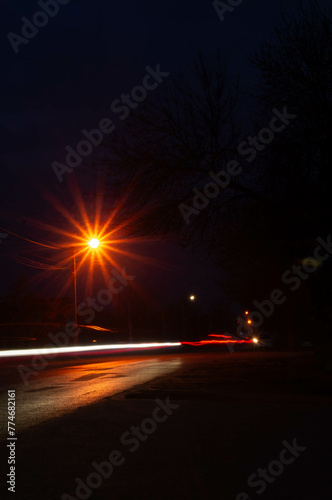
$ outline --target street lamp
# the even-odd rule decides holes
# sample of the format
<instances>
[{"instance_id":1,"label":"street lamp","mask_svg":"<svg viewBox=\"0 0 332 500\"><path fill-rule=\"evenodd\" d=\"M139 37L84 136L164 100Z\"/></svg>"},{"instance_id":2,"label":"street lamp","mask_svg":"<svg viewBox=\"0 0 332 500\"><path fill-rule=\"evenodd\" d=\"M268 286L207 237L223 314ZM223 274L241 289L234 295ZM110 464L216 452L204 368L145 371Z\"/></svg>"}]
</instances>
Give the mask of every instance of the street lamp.
<instances>
[{"instance_id":1,"label":"street lamp","mask_svg":"<svg viewBox=\"0 0 332 500\"><path fill-rule=\"evenodd\" d=\"M185 306L187 299L187 298L185 298L182 303L182 311L183 329L183 334L186 339L186 332L185 328L186 324L185 311ZM188 296L189 300L193 302L195 299L196 298L195 295L191 295L189 297Z\"/></svg>"},{"instance_id":2,"label":"street lamp","mask_svg":"<svg viewBox=\"0 0 332 500\"><path fill-rule=\"evenodd\" d=\"M88 242L90 243L88 243L90 247L94 249L98 248L99 244L100 246L100 241L98 239L94 238L93 238Z\"/></svg>"},{"instance_id":3,"label":"street lamp","mask_svg":"<svg viewBox=\"0 0 332 500\"><path fill-rule=\"evenodd\" d=\"M76 326L76 331L74 340L74 344L76 345L78 341L78 335L77 330L78 332L77 317L77 274L76 257L74 248L72 248L72 274L73 292L74 312L73 317L74 323ZM91 249L95 249L99 247L100 243L100 241L96 238L92 238L88 243Z\"/></svg>"}]
</instances>

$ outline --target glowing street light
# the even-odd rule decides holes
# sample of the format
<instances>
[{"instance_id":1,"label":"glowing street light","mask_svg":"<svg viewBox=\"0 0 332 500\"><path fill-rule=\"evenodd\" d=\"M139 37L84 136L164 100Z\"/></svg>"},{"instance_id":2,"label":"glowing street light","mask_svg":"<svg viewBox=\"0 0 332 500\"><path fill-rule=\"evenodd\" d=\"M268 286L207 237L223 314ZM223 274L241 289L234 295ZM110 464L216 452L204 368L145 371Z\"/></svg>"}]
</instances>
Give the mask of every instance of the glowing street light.
<instances>
[{"instance_id":1,"label":"glowing street light","mask_svg":"<svg viewBox=\"0 0 332 500\"><path fill-rule=\"evenodd\" d=\"M100 241L98 239L94 238L93 238L88 242L90 243L88 243L90 247L94 249L98 248L99 244L100 246Z\"/></svg>"}]
</instances>

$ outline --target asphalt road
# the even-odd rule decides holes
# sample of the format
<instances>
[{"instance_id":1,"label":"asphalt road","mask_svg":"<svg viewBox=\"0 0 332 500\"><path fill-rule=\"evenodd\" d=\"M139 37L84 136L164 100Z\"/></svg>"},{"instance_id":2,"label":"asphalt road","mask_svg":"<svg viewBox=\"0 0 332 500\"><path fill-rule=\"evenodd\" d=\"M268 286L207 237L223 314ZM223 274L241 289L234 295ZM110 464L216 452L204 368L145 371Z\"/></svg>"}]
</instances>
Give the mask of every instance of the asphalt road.
<instances>
[{"instance_id":1,"label":"asphalt road","mask_svg":"<svg viewBox=\"0 0 332 500\"><path fill-rule=\"evenodd\" d=\"M54 417L59 417L80 407L92 404L104 398L129 389L139 384L145 383L155 378L168 374L181 367L183 359L177 354L167 354L165 355L152 355L116 357L110 360L103 359L97 362L91 362L73 361L71 365L66 362L50 363L48 368L29 378L26 386L19 375L16 366L3 366L1 371L0 386L0 411L3 416L7 410L7 404L8 390L15 389L16 393L16 433ZM0 432L0 440L6 436L7 429L2 421Z\"/></svg>"},{"instance_id":2,"label":"asphalt road","mask_svg":"<svg viewBox=\"0 0 332 500\"><path fill-rule=\"evenodd\" d=\"M165 500L254 500L260 496L267 500L330 500L332 488L331 469L331 374L317 369L313 352L207 352L197 349L190 352L154 353L89 360L67 360L54 363L27 387L16 379L17 396L20 400L16 408L22 425L28 407L35 415L41 413L46 400L59 389L52 386L63 384L62 399L73 392L77 400L74 407L68 399L62 409L61 418L55 418L58 402L46 412L40 425L31 426L36 420L30 417L29 429L18 434L16 452L16 493L18 500L56 500L73 498ZM98 464L105 463L113 450L118 450L125 459L107 477L103 475L97 484L91 480ZM149 423L160 400L171 405L167 420L157 421L152 433ZM1 442L0 463L5 473L9 466L7 442ZM0 372L0 387L2 376L14 376L13 366L3 366ZM141 433L133 450L133 441L123 442L123 435L137 436L137 428ZM261 470L268 472L266 480L257 481ZM284 463L279 460L285 447L289 452ZM3 484L7 499L6 475L1 475L0 480ZM92 487L85 494L79 485L85 483Z\"/></svg>"}]
</instances>

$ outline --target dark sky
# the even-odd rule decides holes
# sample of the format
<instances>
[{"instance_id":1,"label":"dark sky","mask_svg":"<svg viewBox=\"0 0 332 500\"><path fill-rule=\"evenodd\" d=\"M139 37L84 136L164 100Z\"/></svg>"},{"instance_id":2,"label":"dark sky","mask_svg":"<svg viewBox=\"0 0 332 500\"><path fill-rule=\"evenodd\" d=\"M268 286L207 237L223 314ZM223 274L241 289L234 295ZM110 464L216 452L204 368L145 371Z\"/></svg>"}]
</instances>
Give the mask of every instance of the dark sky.
<instances>
[{"instance_id":1,"label":"dark sky","mask_svg":"<svg viewBox=\"0 0 332 500\"><path fill-rule=\"evenodd\" d=\"M202 0L132 1L120 2L71 0L65 5L60 5L58 13L25 44L20 43L16 54L7 36L11 32L22 36L23 16L31 21L36 12L42 10L36 1L15 0L2 5L1 27L2 39L2 64L1 89L2 111L0 124L1 150L0 225L17 232L39 234L26 220L43 218L53 212L45 198L45 192L54 192L60 201L68 200L67 180L60 184L51 166L54 161L64 162L66 145L75 146L82 138L81 129L93 129L103 117L109 117L118 126L118 119L110 109L112 101L141 83L147 64L153 68L159 63L161 70L172 74L185 70L199 51L212 56L218 51L227 59L233 75L239 73L244 87L249 89L255 82L255 72L250 68L247 57L272 30L278 21L281 6L289 13L296 14L298 2L274 0L245 0L231 12L225 14L225 20L221 22L211 2ZM154 270L150 279L158 281L168 280L169 293L185 294L192 289L210 290L214 271L208 263L182 255L175 249L165 245L157 252L163 261L171 261L184 270L174 275ZM22 265L10 263L7 256L15 247L14 236L1 240L0 254L1 288L2 293L6 291L14 276L23 271ZM84 161L74 173L87 191L95 189L88 173L88 161ZM156 253L150 244L146 250L149 255ZM250 101L243 105L243 113L250 109ZM328 5L329 1L321 0L320 5Z\"/></svg>"}]
</instances>

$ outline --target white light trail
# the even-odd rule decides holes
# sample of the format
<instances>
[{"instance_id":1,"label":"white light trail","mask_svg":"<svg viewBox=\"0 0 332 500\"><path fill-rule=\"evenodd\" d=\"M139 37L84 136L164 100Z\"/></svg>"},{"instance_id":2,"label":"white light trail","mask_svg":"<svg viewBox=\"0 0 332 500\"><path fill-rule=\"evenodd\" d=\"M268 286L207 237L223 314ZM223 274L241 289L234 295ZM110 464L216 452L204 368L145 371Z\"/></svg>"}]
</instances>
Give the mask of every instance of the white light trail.
<instances>
[{"instance_id":1,"label":"white light trail","mask_svg":"<svg viewBox=\"0 0 332 500\"><path fill-rule=\"evenodd\" d=\"M128 349L140 349L158 347L166 347L179 346L182 344L178 342L172 343L157 343L125 344L111 344L107 345L87 346L72 346L66 347L44 348L28 349L10 350L0 351L0 358L5 357L30 356L37 355L44 355L56 353L73 353L95 351L105 350Z\"/></svg>"}]
</instances>

